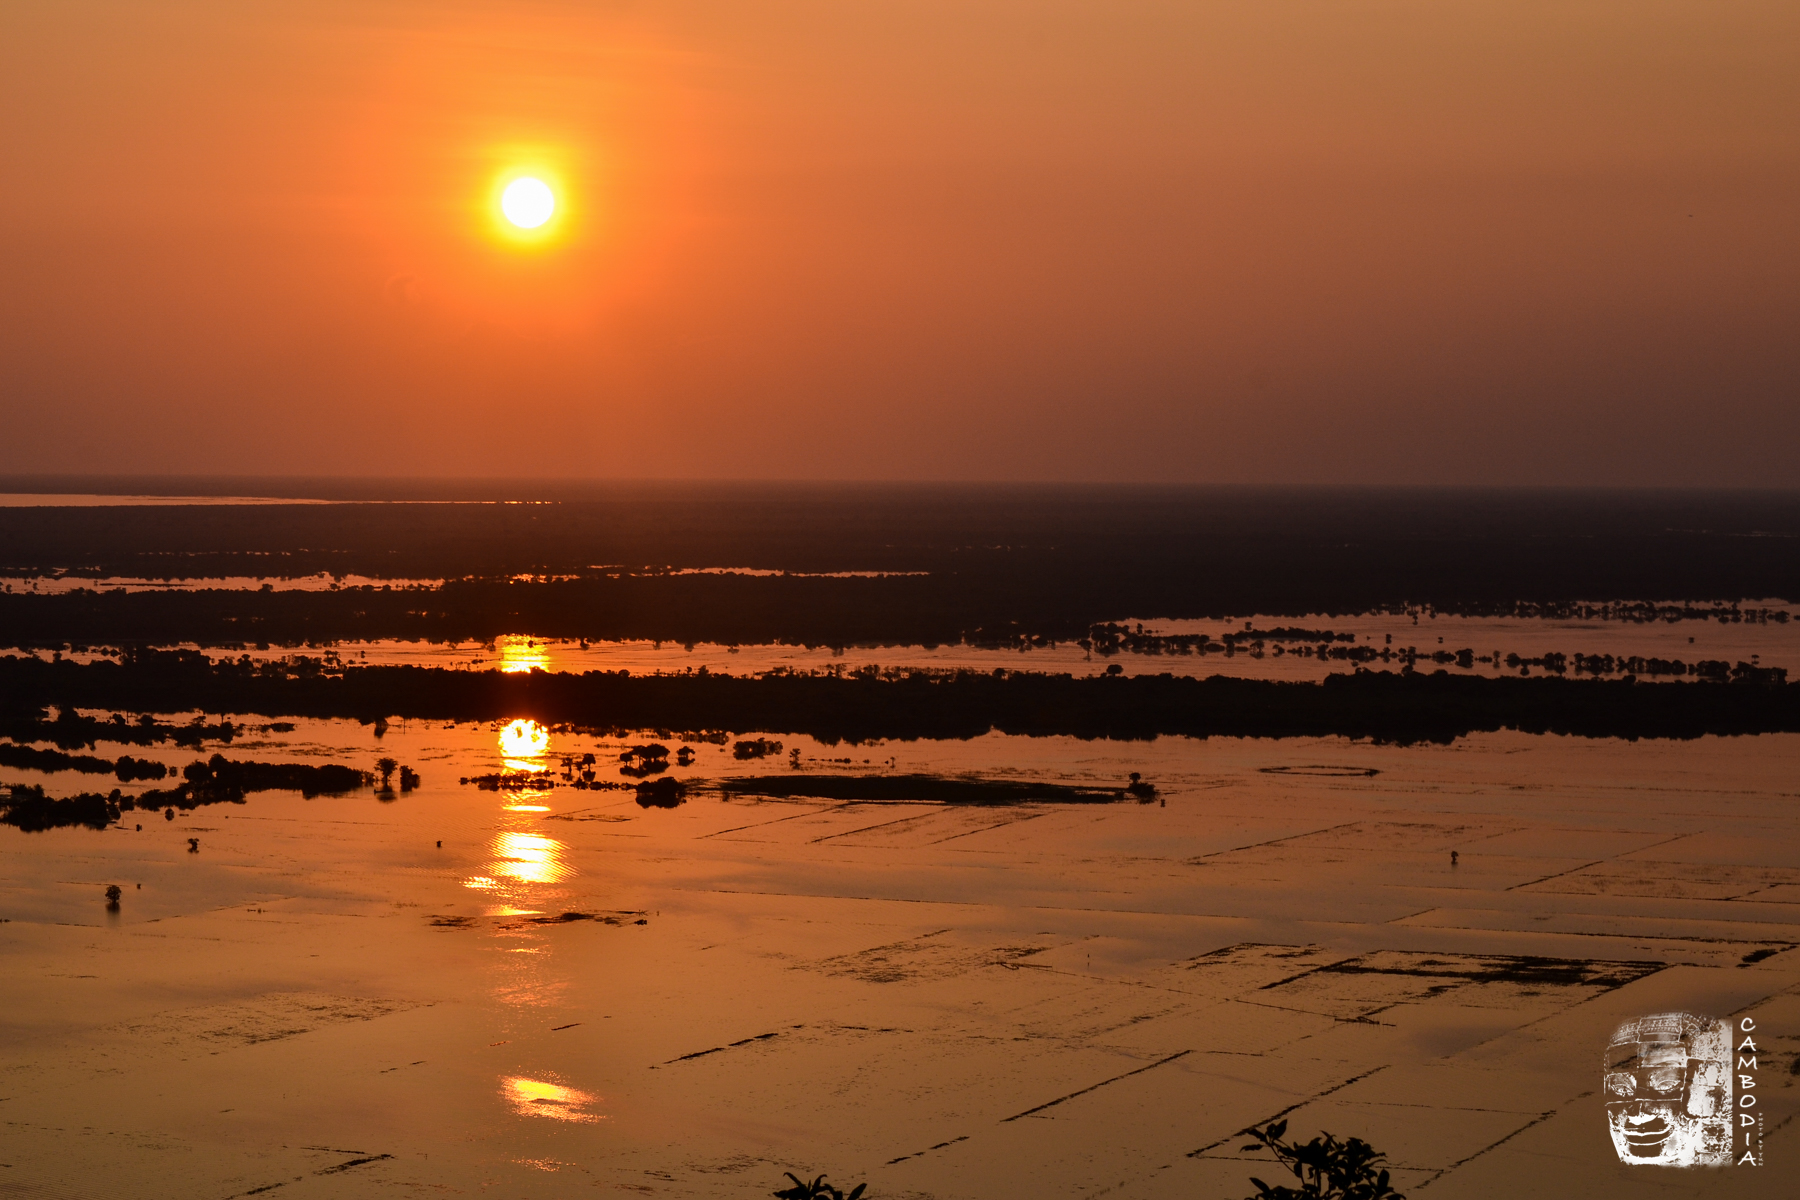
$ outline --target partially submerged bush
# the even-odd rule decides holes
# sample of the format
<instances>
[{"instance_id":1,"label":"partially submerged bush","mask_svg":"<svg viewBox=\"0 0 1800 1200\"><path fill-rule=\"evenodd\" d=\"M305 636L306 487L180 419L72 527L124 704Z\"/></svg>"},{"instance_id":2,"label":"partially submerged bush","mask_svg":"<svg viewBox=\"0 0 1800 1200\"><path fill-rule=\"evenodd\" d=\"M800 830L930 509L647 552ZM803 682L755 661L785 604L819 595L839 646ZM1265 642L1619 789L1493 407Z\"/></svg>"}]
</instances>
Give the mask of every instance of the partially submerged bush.
<instances>
[{"instance_id":1,"label":"partially submerged bush","mask_svg":"<svg viewBox=\"0 0 1800 1200\"><path fill-rule=\"evenodd\" d=\"M733 745L733 757L739 760L750 760L781 753L783 747L781 742L759 737L754 739L736 741Z\"/></svg>"},{"instance_id":2,"label":"partially submerged bush","mask_svg":"<svg viewBox=\"0 0 1800 1200\"><path fill-rule=\"evenodd\" d=\"M640 783L636 787L637 803L643 807L675 808L685 801L686 786L670 776Z\"/></svg>"}]
</instances>

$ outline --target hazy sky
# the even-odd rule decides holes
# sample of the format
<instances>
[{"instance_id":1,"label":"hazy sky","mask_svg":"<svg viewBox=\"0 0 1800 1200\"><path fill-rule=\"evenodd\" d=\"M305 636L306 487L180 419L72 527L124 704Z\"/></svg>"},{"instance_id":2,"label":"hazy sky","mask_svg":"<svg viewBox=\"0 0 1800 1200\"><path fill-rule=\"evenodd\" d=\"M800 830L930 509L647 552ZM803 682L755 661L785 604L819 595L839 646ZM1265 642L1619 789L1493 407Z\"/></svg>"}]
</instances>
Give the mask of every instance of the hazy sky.
<instances>
[{"instance_id":1,"label":"hazy sky","mask_svg":"<svg viewBox=\"0 0 1800 1200\"><path fill-rule=\"evenodd\" d=\"M1791 0L828 0L476 3L381 0L6 0L0 17L0 470L1234 481L1800 484L1800 5ZM554 177L562 209L551 237L526 245L496 235L493 181L521 163Z\"/></svg>"}]
</instances>

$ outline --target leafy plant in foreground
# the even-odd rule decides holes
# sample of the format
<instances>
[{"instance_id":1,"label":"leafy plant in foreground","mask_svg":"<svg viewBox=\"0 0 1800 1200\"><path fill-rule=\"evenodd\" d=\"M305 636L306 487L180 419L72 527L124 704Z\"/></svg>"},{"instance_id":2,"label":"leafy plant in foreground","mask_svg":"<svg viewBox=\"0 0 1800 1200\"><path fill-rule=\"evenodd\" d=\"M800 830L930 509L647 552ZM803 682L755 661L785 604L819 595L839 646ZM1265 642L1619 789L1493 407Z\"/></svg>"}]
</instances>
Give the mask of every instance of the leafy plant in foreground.
<instances>
[{"instance_id":1,"label":"leafy plant in foreground","mask_svg":"<svg viewBox=\"0 0 1800 1200\"><path fill-rule=\"evenodd\" d=\"M774 1196L781 1200L859 1200L866 1188L867 1183L859 1184L847 1194L832 1185L825 1183L825 1175L819 1175L810 1184L788 1171L785 1176L794 1182L793 1187L775 1191Z\"/></svg>"},{"instance_id":2,"label":"leafy plant in foreground","mask_svg":"<svg viewBox=\"0 0 1800 1200\"><path fill-rule=\"evenodd\" d=\"M1254 1177L1250 1179L1259 1191L1247 1200L1404 1200L1403 1196L1390 1186L1388 1170L1380 1166L1386 1156L1359 1138L1340 1141L1327 1132L1305 1144L1282 1142L1288 1123L1284 1120L1259 1128L1254 1126L1242 1131L1270 1150L1300 1182L1300 1187L1272 1186Z\"/></svg>"}]
</instances>

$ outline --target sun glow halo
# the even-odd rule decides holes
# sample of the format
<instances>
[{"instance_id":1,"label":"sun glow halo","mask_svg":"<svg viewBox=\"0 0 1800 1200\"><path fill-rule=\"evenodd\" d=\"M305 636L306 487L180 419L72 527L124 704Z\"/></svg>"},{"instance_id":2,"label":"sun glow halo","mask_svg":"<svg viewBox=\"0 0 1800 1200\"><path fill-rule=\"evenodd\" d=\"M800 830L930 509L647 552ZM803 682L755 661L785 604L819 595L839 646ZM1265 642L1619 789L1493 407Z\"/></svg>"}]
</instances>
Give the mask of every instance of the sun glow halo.
<instances>
[{"instance_id":1,"label":"sun glow halo","mask_svg":"<svg viewBox=\"0 0 1800 1200\"><path fill-rule=\"evenodd\" d=\"M520 229L536 229L548 222L556 209L556 198L550 186L540 179L528 176L516 179L507 185L501 196L501 209L507 220Z\"/></svg>"}]
</instances>

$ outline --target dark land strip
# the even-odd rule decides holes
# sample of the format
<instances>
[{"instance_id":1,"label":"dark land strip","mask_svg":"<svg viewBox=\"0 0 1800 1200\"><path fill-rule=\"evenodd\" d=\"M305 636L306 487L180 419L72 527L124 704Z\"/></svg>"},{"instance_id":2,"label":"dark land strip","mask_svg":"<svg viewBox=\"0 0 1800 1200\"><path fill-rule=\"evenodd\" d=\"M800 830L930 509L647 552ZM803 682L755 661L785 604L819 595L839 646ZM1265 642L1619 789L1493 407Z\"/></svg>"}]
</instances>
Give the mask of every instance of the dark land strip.
<instances>
[{"instance_id":1,"label":"dark land strip","mask_svg":"<svg viewBox=\"0 0 1800 1200\"><path fill-rule=\"evenodd\" d=\"M121 819L121 813L141 809L150 814L161 808L172 819L174 809L189 810L214 803L244 803L248 792L295 790L306 796L346 793L374 782L371 774L343 765L278 764L228 760L216 753L206 762L195 761L183 771L184 781L172 788L147 790L135 796L125 796L119 788L107 794L87 792L60 798L47 795L44 786L15 784L0 789L0 822L30 832L77 826L102 829Z\"/></svg>"},{"instance_id":2,"label":"dark land strip","mask_svg":"<svg viewBox=\"0 0 1800 1200\"><path fill-rule=\"evenodd\" d=\"M509 720L523 718L590 731L751 731L804 734L826 742L975 737L987 733L1134 740L1159 736L1294 737L1346 736L1394 743L1449 742L1472 733L1499 731L1638 739L1800 732L1800 686L1766 682L1665 684L1618 680L1452 677L1446 674L1368 672L1333 676L1320 684L1217 677L1076 677L1012 672L916 672L860 678L774 674L753 678L705 674L634 676L622 671L576 674L469 672L407 666L354 668L323 674L316 664L213 662L192 651L150 651L88 664L0 656L0 719L17 742L21 725L53 731L59 723L39 720L47 705L115 711L119 720L74 723L129 731L125 713L201 712L362 719Z\"/></svg>"},{"instance_id":3,"label":"dark land strip","mask_svg":"<svg viewBox=\"0 0 1800 1200\"><path fill-rule=\"evenodd\" d=\"M1476 599L1765 597L1796 594L1800 571L1792 540L1800 535L1800 491L1307 487L683 484L590 486L584 494L545 495L551 504L210 506L0 509L0 570L157 576L360 574L386 578L499 577L607 569L744 567L786 572L897 571L1055 576L1117 597L1199 584L1203 602L1229 599L1232 612L1287 611L1243 600L1312 601L1323 595ZM1129 606L1113 615L1163 616Z\"/></svg>"},{"instance_id":4,"label":"dark land strip","mask_svg":"<svg viewBox=\"0 0 1800 1200\"><path fill-rule=\"evenodd\" d=\"M1562 616L1601 600L1649 603L1800 598L1800 492L1681 492L1574 490L711 486L600 488L557 504L0 509L0 573L185 578L335 574L456 581L434 590L37 596L0 593L0 638L27 645L298 643L397 637L467 640L523 632L545 637L829 645L1006 644L1022 636L1072 642L1105 621L1415 611ZM723 567L781 573L764 576L674 573ZM874 578L821 577L840 572L890 572Z\"/></svg>"}]
</instances>

